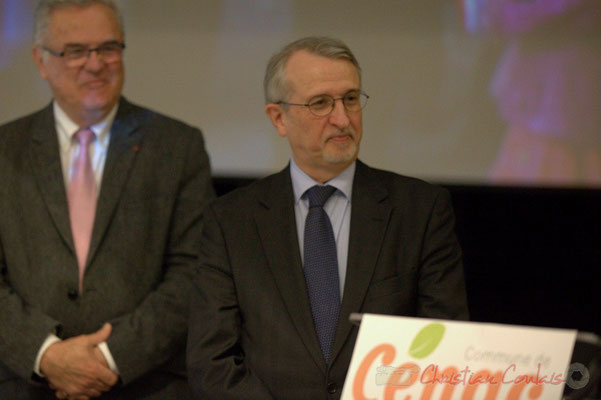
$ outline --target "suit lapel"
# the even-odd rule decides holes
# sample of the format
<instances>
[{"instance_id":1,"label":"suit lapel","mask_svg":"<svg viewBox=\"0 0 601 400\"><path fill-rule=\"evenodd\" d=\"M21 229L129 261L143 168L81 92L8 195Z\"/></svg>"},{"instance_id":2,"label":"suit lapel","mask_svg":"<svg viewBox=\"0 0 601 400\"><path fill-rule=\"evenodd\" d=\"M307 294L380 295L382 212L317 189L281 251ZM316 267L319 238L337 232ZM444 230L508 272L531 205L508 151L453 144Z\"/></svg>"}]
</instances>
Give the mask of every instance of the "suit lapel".
<instances>
[{"instance_id":1,"label":"suit lapel","mask_svg":"<svg viewBox=\"0 0 601 400\"><path fill-rule=\"evenodd\" d=\"M111 136L104 169L100 193L98 199L93 231L88 258L88 264L92 259L97 251L113 215L122 193L124 189L142 137L135 111L131 104L122 98L116 117L111 128Z\"/></svg>"},{"instance_id":2,"label":"suit lapel","mask_svg":"<svg viewBox=\"0 0 601 400\"><path fill-rule=\"evenodd\" d=\"M259 201L259 208L255 218L259 234L268 263L291 319L308 351L320 369L325 373L326 366L315 330L303 273L297 235L294 206L294 199L289 168L286 168L267 183L268 187L261 191L263 196Z\"/></svg>"},{"instance_id":3,"label":"suit lapel","mask_svg":"<svg viewBox=\"0 0 601 400\"><path fill-rule=\"evenodd\" d=\"M32 123L32 144L30 148L30 153L32 169L43 199L54 224L56 228L66 245L74 252L65 186L60 157L59 149L52 104L42 110Z\"/></svg>"},{"instance_id":4,"label":"suit lapel","mask_svg":"<svg viewBox=\"0 0 601 400\"><path fill-rule=\"evenodd\" d=\"M352 326L348 319L349 314L360 310L367 292L376 264L391 212L391 208L385 200L388 194L388 190L377 181L368 167L358 160L353 185L350 232L346 280L341 307L339 323L333 348L332 361L342 348L351 330Z\"/></svg>"}]
</instances>

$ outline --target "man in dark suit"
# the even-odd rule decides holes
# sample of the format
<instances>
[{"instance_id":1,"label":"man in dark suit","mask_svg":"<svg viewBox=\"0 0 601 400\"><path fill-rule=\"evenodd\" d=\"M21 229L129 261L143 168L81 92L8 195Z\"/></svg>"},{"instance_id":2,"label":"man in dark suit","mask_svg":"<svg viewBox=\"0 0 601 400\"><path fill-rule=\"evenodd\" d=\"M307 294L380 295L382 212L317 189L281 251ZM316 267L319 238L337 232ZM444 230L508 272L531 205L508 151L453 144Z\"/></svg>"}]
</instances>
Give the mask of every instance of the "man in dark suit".
<instances>
[{"instance_id":1,"label":"man in dark suit","mask_svg":"<svg viewBox=\"0 0 601 400\"><path fill-rule=\"evenodd\" d=\"M288 138L292 151L290 165L280 172L220 198L206 209L201 247L201 268L195 280L188 340L187 360L190 384L197 395L215 399L314 399L339 398L350 361L358 329L349 322L349 313L358 312L454 319L468 318L460 249L454 233L454 219L448 192L418 180L371 168L357 160L362 130L362 109L368 97L362 92L359 65L350 50L340 41L327 38L305 38L292 43L271 58L265 75L266 112L280 135Z\"/></svg>"},{"instance_id":2,"label":"man in dark suit","mask_svg":"<svg viewBox=\"0 0 601 400\"><path fill-rule=\"evenodd\" d=\"M42 110L0 127L0 399L85 399L96 397L126 399L186 399L190 394L185 377L184 354L191 280L198 256L202 207L213 197L208 159L200 130L130 103L121 96L124 73L122 58L124 36L118 10L111 0L42 0L36 11L36 32L33 56L41 75L53 89L53 102Z\"/></svg>"}]
</instances>

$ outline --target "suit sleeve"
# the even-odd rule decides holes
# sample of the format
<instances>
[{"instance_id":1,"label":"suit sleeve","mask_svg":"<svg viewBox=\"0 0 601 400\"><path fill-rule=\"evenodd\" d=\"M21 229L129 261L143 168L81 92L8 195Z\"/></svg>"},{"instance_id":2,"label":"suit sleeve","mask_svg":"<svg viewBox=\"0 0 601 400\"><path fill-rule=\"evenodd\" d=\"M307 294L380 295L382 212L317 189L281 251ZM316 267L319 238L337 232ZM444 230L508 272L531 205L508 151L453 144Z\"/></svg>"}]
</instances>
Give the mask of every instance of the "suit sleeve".
<instances>
[{"instance_id":1,"label":"suit sleeve","mask_svg":"<svg viewBox=\"0 0 601 400\"><path fill-rule=\"evenodd\" d=\"M207 399L269 399L273 398L258 376L254 374L245 361L244 351L241 347L242 324L233 275L229 263L228 246L214 211L209 207L206 214L202 240L201 265L198 275L195 277L191 303L187 355L188 378L194 393L198 398Z\"/></svg>"},{"instance_id":2,"label":"suit sleeve","mask_svg":"<svg viewBox=\"0 0 601 400\"><path fill-rule=\"evenodd\" d=\"M8 224L0 226L0 383L6 378L5 373L11 379L15 374L28 381L34 377L33 370L37 353L47 336L51 333L59 333L61 324L38 308L32 305L18 293L11 284L11 279L8 268L5 249L8 245L2 233L12 229L12 225ZM10 158L7 154L7 149L20 148L13 141L5 139L11 129L16 129L20 133L27 130L26 126L20 125L16 128L3 126L0 132L2 139L0 143L0 176L2 180L0 187L0 221L5 222L4 215L13 212L4 201L12 192L11 184L6 182L6 173L11 170Z\"/></svg>"},{"instance_id":3,"label":"suit sleeve","mask_svg":"<svg viewBox=\"0 0 601 400\"><path fill-rule=\"evenodd\" d=\"M420 260L420 267L418 287L418 302L417 315L421 317L467 320L469 316L467 304L461 249L454 231L455 220L451 204L450 196L447 190L441 190L433 203L424 237Z\"/></svg>"},{"instance_id":4,"label":"suit sleeve","mask_svg":"<svg viewBox=\"0 0 601 400\"><path fill-rule=\"evenodd\" d=\"M0 320L3 327L0 331L0 360L13 372L17 374L22 378L28 380L34 378L33 371L36 357L41 345L50 333L57 333L60 329L60 323L42 312L38 309L27 304L11 287L8 279L3 247L0 238ZM2 365L0 365L0 376L3 371Z\"/></svg>"},{"instance_id":5,"label":"suit sleeve","mask_svg":"<svg viewBox=\"0 0 601 400\"><path fill-rule=\"evenodd\" d=\"M108 346L120 372L121 381L126 384L173 358L175 354L184 352L190 292L192 288L191 280L198 261L198 246L200 238L203 208L214 196L210 178L209 160L205 150L201 133L197 129L186 147L184 167L179 179L178 191L175 202L165 245L164 256L163 279L154 291L150 292L135 310L110 321L113 326L113 331L107 342Z\"/></svg>"}]
</instances>

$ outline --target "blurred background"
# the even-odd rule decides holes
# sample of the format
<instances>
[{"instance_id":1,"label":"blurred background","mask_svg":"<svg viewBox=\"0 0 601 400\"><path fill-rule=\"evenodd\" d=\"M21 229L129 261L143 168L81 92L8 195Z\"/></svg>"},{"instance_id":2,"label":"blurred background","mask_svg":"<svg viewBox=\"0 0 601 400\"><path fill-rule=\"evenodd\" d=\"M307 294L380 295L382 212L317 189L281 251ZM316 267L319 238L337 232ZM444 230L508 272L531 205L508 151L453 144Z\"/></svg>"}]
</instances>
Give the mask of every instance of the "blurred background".
<instances>
[{"instance_id":1,"label":"blurred background","mask_svg":"<svg viewBox=\"0 0 601 400\"><path fill-rule=\"evenodd\" d=\"M453 195L459 237L463 247L471 311L474 320L562 327L601 332L601 53L601 1L597 0L252 0L121 0L126 30L126 84L124 93L130 100L181 119L204 130L217 190L220 194L282 168L290 158L287 142L279 137L263 112L262 80L267 59L279 48L302 35L327 35L343 39L355 53L363 69L363 88L371 97L364 111L364 137L360 157L369 165L428 180L447 187ZM0 124L45 106L52 98L31 60L33 0L0 0Z\"/></svg>"}]
</instances>

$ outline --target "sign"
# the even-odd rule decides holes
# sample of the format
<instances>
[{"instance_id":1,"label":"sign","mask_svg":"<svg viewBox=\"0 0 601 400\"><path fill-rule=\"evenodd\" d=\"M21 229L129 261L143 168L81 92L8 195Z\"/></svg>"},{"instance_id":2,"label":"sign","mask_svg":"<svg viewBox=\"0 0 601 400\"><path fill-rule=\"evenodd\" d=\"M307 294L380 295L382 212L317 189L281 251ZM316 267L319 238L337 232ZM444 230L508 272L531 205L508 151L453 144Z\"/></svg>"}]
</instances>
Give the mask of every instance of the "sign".
<instances>
[{"instance_id":1,"label":"sign","mask_svg":"<svg viewBox=\"0 0 601 400\"><path fill-rule=\"evenodd\" d=\"M505 325L364 314L341 399L428 400L481 399L488 400L505 399L509 400L528 399L561 399L577 331L568 330Z\"/></svg>"}]
</instances>

